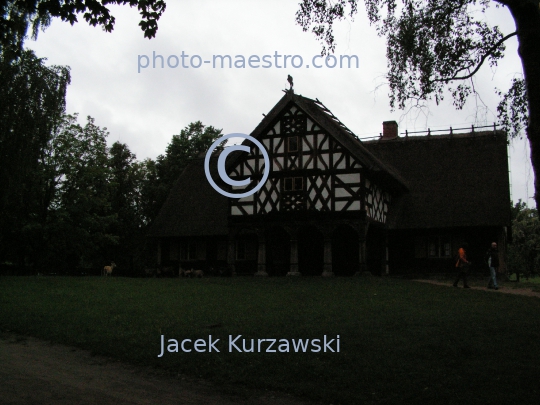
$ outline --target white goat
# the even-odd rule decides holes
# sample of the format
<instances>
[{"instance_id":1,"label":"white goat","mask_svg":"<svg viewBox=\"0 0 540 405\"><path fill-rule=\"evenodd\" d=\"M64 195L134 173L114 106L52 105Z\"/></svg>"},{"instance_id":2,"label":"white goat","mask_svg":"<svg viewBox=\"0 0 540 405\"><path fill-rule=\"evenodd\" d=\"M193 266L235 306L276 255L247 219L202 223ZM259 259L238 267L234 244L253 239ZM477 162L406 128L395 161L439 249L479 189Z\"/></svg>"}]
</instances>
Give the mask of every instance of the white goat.
<instances>
[{"instance_id":1,"label":"white goat","mask_svg":"<svg viewBox=\"0 0 540 405\"><path fill-rule=\"evenodd\" d=\"M112 275L112 271L116 266L117 265L113 262L112 261L110 266L105 266L103 270L103 275L105 276Z\"/></svg>"}]
</instances>

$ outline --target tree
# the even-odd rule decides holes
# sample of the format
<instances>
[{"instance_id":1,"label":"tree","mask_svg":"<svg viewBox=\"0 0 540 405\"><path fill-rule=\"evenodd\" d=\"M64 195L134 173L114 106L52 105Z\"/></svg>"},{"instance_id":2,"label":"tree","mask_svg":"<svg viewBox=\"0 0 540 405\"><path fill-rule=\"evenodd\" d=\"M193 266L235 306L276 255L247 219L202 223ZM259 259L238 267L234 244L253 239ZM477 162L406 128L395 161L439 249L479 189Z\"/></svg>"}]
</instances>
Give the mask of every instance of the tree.
<instances>
[{"instance_id":1,"label":"tree","mask_svg":"<svg viewBox=\"0 0 540 405\"><path fill-rule=\"evenodd\" d=\"M110 32L114 29L115 18L110 12L109 5L128 5L132 7L137 7L142 18L139 24L146 38L153 38L156 34L158 27L157 22L165 10L167 4L162 0L58 0L54 1L46 0L0 0L0 53L4 53L6 58L13 59L21 54L28 29L32 27L32 34L35 39L40 28L44 29L49 26L53 18L59 18L63 21L67 21L72 25L78 21L78 15L82 14L85 21L92 26L100 25L105 31Z\"/></svg>"},{"instance_id":2,"label":"tree","mask_svg":"<svg viewBox=\"0 0 540 405\"><path fill-rule=\"evenodd\" d=\"M443 99L446 90L450 91L455 106L460 110L469 96L475 92L473 78L485 63L495 67L499 60L504 57L505 41L517 35L519 46L518 53L522 62L523 78L514 78L509 89L505 94L497 90L502 99L498 107L499 119L510 135L516 137L524 128L531 148L531 160L535 175L535 204L540 208L540 12L538 0L402 0L401 4L396 0L364 0L370 22L376 25L378 34L387 38L388 82L390 89L390 107L404 109L409 102L417 105L433 98L437 103ZM310 29L324 44L322 53L333 52L336 46L333 31L335 21L354 16L357 12L358 0L303 0L296 16L297 23L306 31ZM490 3L507 8L516 25L516 32L503 34L497 26L491 26L483 16Z\"/></svg>"},{"instance_id":3,"label":"tree","mask_svg":"<svg viewBox=\"0 0 540 405\"><path fill-rule=\"evenodd\" d=\"M205 126L199 121L191 123L185 128L181 130L180 134L174 135L166 150L165 154L158 156L155 163L147 162L148 175L152 181L146 184L145 190L148 197L152 203L147 207L149 219L153 219L157 216L173 185L189 162L198 157L208 149L214 141L222 135L222 130L214 128L213 126Z\"/></svg>"},{"instance_id":4,"label":"tree","mask_svg":"<svg viewBox=\"0 0 540 405\"><path fill-rule=\"evenodd\" d=\"M36 220L36 215L43 215L42 207L35 206L41 200L40 191L36 183L41 177L39 162L52 134L60 124L64 113L66 88L70 81L69 67L45 66L44 59L37 58L32 51L25 51L17 61L13 62L8 61L0 55L0 247L0 257L5 258L7 253L11 260L18 260L21 265L24 254L23 230Z\"/></svg>"},{"instance_id":5,"label":"tree","mask_svg":"<svg viewBox=\"0 0 540 405\"><path fill-rule=\"evenodd\" d=\"M512 208L512 243L508 249L508 266L511 272L516 274L518 282L522 272L528 277L532 274L537 274L540 268L540 220L537 209L533 208L528 208L527 205L520 200Z\"/></svg>"},{"instance_id":6,"label":"tree","mask_svg":"<svg viewBox=\"0 0 540 405\"><path fill-rule=\"evenodd\" d=\"M116 141L109 150L108 164L110 171L110 194L111 210L117 215L111 227L111 233L118 236L118 245L111 245L108 256L114 259L121 273L128 269L132 271L137 267L142 267L144 263L145 231L148 221L144 214L143 188L147 175L145 163L138 162L135 155L131 153L127 145Z\"/></svg>"},{"instance_id":7,"label":"tree","mask_svg":"<svg viewBox=\"0 0 540 405\"><path fill-rule=\"evenodd\" d=\"M106 257L105 252L113 245L118 244L118 236L112 232L112 227L118 215L111 209L111 177L109 168L106 142L107 132L95 124L93 117L87 117L87 122L84 127L77 123L77 114L64 116L61 126L53 134L44 153L45 158L41 163L47 190L52 190L52 195L48 201L46 220L41 224L43 228L43 239L33 239L39 246L31 250L35 251L35 263L40 267L61 269L65 271L74 271L76 267L96 267L112 259Z\"/></svg>"}]
</instances>

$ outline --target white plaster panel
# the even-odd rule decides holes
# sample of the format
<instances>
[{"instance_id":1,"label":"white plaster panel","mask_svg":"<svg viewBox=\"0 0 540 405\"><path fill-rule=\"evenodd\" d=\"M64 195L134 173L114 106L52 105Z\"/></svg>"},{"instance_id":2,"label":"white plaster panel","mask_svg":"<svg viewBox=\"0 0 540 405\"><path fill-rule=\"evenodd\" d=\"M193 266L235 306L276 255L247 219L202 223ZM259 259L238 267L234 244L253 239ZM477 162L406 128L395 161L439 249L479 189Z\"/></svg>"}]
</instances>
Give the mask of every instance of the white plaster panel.
<instances>
[{"instance_id":1,"label":"white plaster panel","mask_svg":"<svg viewBox=\"0 0 540 405\"><path fill-rule=\"evenodd\" d=\"M335 210L338 211L342 211L345 206L347 202L343 201L336 201L335 204Z\"/></svg>"},{"instance_id":2,"label":"white plaster panel","mask_svg":"<svg viewBox=\"0 0 540 405\"><path fill-rule=\"evenodd\" d=\"M350 197L350 193L345 189L340 187L335 189L335 197Z\"/></svg>"},{"instance_id":3,"label":"white plaster panel","mask_svg":"<svg viewBox=\"0 0 540 405\"><path fill-rule=\"evenodd\" d=\"M361 206L360 201L356 200L357 201L353 201L351 205L346 209L349 211L357 211L361 209Z\"/></svg>"},{"instance_id":4,"label":"white plaster panel","mask_svg":"<svg viewBox=\"0 0 540 405\"><path fill-rule=\"evenodd\" d=\"M335 176L340 179L342 181L347 184L354 183L359 183L360 181L360 174L358 173L350 173L346 174L339 174ZM358 190L358 187L354 188Z\"/></svg>"}]
</instances>

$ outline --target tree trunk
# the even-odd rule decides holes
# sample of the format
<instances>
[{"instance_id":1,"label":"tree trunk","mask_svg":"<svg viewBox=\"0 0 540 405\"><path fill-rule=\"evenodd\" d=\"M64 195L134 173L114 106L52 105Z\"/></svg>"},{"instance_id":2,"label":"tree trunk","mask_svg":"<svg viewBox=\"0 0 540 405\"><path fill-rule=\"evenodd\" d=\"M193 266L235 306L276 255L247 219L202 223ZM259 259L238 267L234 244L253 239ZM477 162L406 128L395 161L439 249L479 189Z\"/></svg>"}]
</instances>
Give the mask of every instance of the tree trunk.
<instances>
[{"instance_id":1,"label":"tree trunk","mask_svg":"<svg viewBox=\"0 0 540 405\"><path fill-rule=\"evenodd\" d=\"M518 52L522 62L525 83L526 87L529 111L529 121L526 131L530 146L531 152L531 161L535 177L535 195L536 207L540 209L540 10L538 0L511 0L509 1L501 1L501 3L507 5L514 19L516 26L519 45Z\"/></svg>"}]
</instances>

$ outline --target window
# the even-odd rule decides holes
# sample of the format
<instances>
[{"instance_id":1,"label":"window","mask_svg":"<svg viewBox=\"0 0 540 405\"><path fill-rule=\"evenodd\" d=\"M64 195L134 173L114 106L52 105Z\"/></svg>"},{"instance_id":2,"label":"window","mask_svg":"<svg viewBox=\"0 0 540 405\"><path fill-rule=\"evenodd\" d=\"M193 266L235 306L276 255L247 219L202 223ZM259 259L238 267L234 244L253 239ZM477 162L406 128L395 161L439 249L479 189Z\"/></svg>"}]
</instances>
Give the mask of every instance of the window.
<instances>
[{"instance_id":1,"label":"window","mask_svg":"<svg viewBox=\"0 0 540 405\"><path fill-rule=\"evenodd\" d=\"M183 242L181 246L181 255L180 259L183 260L196 260L197 258L197 246L195 242Z\"/></svg>"},{"instance_id":2,"label":"window","mask_svg":"<svg viewBox=\"0 0 540 405\"><path fill-rule=\"evenodd\" d=\"M429 238L428 246L428 257L433 258L449 258L452 254L450 237L446 236L437 236Z\"/></svg>"},{"instance_id":3,"label":"window","mask_svg":"<svg viewBox=\"0 0 540 405\"><path fill-rule=\"evenodd\" d=\"M285 177L284 180L283 187L284 191L300 191L304 189L303 184L304 186L303 178L301 177Z\"/></svg>"},{"instance_id":4,"label":"window","mask_svg":"<svg viewBox=\"0 0 540 405\"><path fill-rule=\"evenodd\" d=\"M298 152L298 137L296 136L292 137L289 137L288 140L288 152Z\"/></svg>"},{"instance_id":5,"label":"window","mask_svg":"<svg viewBox=\"0 0 540 405\"><path fill-rule=\"evenodd\" d=\"M451 244L449 240L443 243L443 256L446 257L451 257Z\"/></svg>"}]
</instances>

